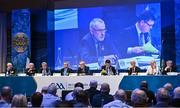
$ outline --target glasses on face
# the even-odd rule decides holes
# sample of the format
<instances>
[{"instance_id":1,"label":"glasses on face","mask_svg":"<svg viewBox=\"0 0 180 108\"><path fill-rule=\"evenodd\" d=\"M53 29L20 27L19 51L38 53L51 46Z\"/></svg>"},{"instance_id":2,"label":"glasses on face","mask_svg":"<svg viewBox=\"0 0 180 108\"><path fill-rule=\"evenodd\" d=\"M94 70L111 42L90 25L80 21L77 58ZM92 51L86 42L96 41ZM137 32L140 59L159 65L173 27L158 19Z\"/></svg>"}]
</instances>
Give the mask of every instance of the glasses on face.
<instances>
[{"instance_id":1,"label":"glasses on face","mask_svg":"<svg viewBox=\"0 0 180 108\"><path fill-rule=\"evenodd\" d=\"M108 30L104 29L94 29L94 31L101 32L106 32Z\"/></svg>"},{"instance_id":2,"label":"glasses on face","mask_svg":"<svg viewBox=\"0 0 180 108\"><path fill-rule=\"evenodd\" d=\"M152 28L154 24L150 24L147 22L145 22L148 26Z\"/></svg>"}]
</instances>

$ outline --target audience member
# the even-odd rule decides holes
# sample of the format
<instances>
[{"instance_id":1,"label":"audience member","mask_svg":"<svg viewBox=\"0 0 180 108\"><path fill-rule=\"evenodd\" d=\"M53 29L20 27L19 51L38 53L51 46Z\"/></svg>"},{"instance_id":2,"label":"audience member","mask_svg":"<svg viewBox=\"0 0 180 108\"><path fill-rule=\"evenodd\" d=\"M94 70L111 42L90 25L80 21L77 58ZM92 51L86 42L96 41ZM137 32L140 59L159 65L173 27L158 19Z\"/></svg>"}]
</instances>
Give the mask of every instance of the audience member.
<instances>
[{"instance_id":1,"label":"audience member","mask_svg":"<svg viewBox=\"0 0 180 108\"><path fill-rule=\"evenodd\" d=\"M35 92L31 97L31 101L32 107L40 107L43 99L43 95L39 92Z\"/></svg>"},{"instance_id":2,"label":"audience member","mask_svg":"<svg viewBox=\"0 0 180 108\"><path fill-rule=\"evenodd\" d=\"M3 108L7 107L10 107L11 96L12 92L11 88L9 86L5 86L1 89L1 93L0 104L0 108L5 107Z\"/></svg>"},{"instance_id":3,"label":"audience member","mask_svg":"<svg viewBox=\"0 0 180 108\"><path fill-rule=\"evenodd\" d=\"M170 99L169 92L164 88L159 88L157 92L156 96L157 104L153 107L169 107Z\"/></svg>"},{"instance_id":4,"label":"audience member","mask_svg":"<svg viewBox=\"0 0 180 108\"><path fill-rule=\"evenodd\" d=\"M16 96L15 94L12 100L11 106L12 108L21 107L27 107L27 103L28 104L26 96L25 96L21 94L17 94Z\"/></svg>"},{"instance_id":5,"label":"audience member","mask_svg":"<svg viewBox=\"0 0 180 108\"><path fill-rule=\"evenodd\" d=\"M85 90L87 93L90 99L90 103L92 103L93 96L100 93L99 89L98 91L97 88L98 84L97 81L93 80L91 80L89 86L91 87L89 89Z\"/></svg>"},{"instance_id":6,"label":"audience member","mask_svg":"<svg viewBox=\"0 0 180 108\"><path fill-rule=\"evenodd\" d=\"M130 62L131 65L128 69L128 75L138 75L138 73L142 70L137 66L136 65L136 60L135 62L134 60Z\"/></svg>"},{"instance_id":7,"label":"audience member","mask_svg":"<svg viewBox=\"0 0 180 108\"><path fill-rule=\"evenodd\" d=\"M67 76L74 71L69 67L69 63L68 62L64 62L64 66L60 71L61 76Z\"/></svg>"},{"instance_id":8,"label":"audience member","mask_svg":"<svg viewBox=\"0 0 180 108\"><path fill-rule=\"evenodd\" d=\"M171 103L173 107L180 107L180 87L178 87L174 89L174 96Z\"/></svg>"},{"instance_id":9,"label":"audience member","mask_svg":"<svg viewBox=\"0 0 180 108\"><path fill-rule=\"evenodd\" d=\"M169 92L170 98L173 98L173 85L171 83L167 83L162 87L164 88Z\"/></svg>"},{"instance_id":10,"label":"audience member","mask_svg":"<svg viewBox=\"0 0 180 108\"><path fill-rule=\"evenodd\" d=\"M41 106L42 107L55 107L59 106L60 101L61 101L59 97L56 95L57 91L56 85L53 83L49 85L48 88L48 93L43 95L43 100Z\"/></svg>"},{"instance_id":11,"label":"audience member","mask_svg":"<svg viewBox=\"0 0 180 108\"><path fill-rule=\"evenodd\" d=\"M105 70L105 73L100 73L103 75L116 75L116 71L115 66L114 68L111 64L111 62L108 58L105 62L105 65L101 67L101 70Z\"/></svg>"},{"instance_id":12,"label":"audience member","mask_svg":"<svg viewBox=\"0 0 180 108\"><path fill-rule=\"evenodd\" d=\"M105 83L101 84L100 93L101 91L101 93L94 96L92 102L92 106L95 107L103 107L103 105L104 105L112 101L113 101L113 96L109 94L110 90L109 84L108 83Z\"/></svg>"},{"instance_id":13,"label":"audience member","mask_svg":"<svg viewBox=\"0 0 180 108\"><path fill-rule=\"evenodd\" d=\"M126 104L127 96L124 90L120 89L121 90L117 90L114 96L114 101L108 103L103 106L103 108L130 108L132 107Z\"/></svg>"},{"instance_id":14,"label":"audience member","mask_svg":"<svg viewBox=\"0 0 180 108\"><path fill-rule=\"evenodd\" d=\"M85 91L82 90L76 93L78 94L75 95L76 103L74 105L75 108L84 107L90 107L90 101L88 95Z\"/></svg>"},{"instance_id":15,"label":"audience member","mask_svg":"<svg viewBox=\"0 0 180 108\"><path fill-rule=\"evenodd\" d=\"M52 75L51 70L48 66L49 65L45 62L42 62L41 65L41 67L39 72L42 73L42 76L51 76Z\"/></svg>"},{"instance_id":16,"label":"audience member","mask_svg":"<svg viewBox=\"0 0 180 108\"><path fill-rule=\"evenodd\" d=\"M65 98L66 101L70 101L75 99L74 98L73 93L77 91L76 90L75 88L79 87L83 89L82 90L84 89L84 85L80 82L77 82L74 86L74 90L66 95ZM78 90L78 89L77 88L77 90Z\"/></svg>"},{"instance_id":17,"label":"audience member","mask_svg":"<svg viewBox=\"0 0 180 108\"><path fill-rule=\"evenodd\" d=\"M156 98L155 97L154 92L148 89L148 85L147 81L141 81L140 88L142 90L145 92L148 98L147 102L148 104L148 106L152 106L154 104L155 106L156 102Z\"/></svg>"},{"instance_id":18,"label":"audience member","mask_svg":"<svg viewBox=\"0 0 180 108\"><path fill-rule=\"evenodd\" d=\"M142 90L138 89L137 89L133 90L133 91L131 95L131 100L133 107L147 107L147 97L146 93Z\"/></svg>"}]
</instances>

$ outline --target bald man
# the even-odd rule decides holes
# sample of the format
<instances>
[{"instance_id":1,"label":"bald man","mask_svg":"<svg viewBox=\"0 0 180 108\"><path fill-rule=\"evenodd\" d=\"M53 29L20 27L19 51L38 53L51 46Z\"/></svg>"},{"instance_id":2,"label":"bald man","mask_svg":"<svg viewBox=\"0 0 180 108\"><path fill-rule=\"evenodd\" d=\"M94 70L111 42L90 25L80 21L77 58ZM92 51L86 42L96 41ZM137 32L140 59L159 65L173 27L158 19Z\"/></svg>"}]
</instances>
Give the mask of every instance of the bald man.
<instances>
[{"instance_id":1,"label":"bald man","mask_svg":"<svg viewBox=\"0 0 180 108\"><path fill-rule=\"evenodd\" d=\"M175 88L173 94L174 92L174 96L172 100L172 106L175 107L180 107L180 87L176 87L178 88Z\"/></svg>"},{"instance_id":2,"label":"bald man","mask_svg":"<svg viewBox=\"0 0 180 108\"><path fill-rule=\"evenodd\" d=\"M0 104L0 108L5 108L10 107L10 103L12 94L12 91L10 87L8 86L4 86L1 90L1 95Z\"/></svg>"},{"instance_id":3,"label":"bald man","mask_svg":"<svg viewBox=\"0 0 180 108\"><path fill-rule=\"evenodd\" d=\"M109 103L104 105L103 108L132 108L132 107L126 104L127 96L124 90L120 89L118 90L117 90L114 96L114 101L110 102Z\"/></svg>"}]
</instances>

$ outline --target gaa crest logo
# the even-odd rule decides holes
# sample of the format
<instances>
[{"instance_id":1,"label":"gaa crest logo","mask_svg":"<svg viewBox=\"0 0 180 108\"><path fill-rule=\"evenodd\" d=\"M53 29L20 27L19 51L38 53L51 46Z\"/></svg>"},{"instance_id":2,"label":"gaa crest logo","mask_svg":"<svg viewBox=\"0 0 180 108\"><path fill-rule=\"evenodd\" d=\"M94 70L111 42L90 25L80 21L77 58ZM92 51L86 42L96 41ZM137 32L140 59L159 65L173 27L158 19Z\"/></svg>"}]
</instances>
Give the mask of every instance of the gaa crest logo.
<instances>
[{"instance_id":1,"label":"gaa crest logo","mask_svg":"<svg viewBox=\"0 0 180 108\"><path fill-rule=\"evenodd\" d=\"M14 47L16 51L20 53L25 51L28 47L28 42L29 44L28 39L28 38L26 34L22 32L19 32L14 36L13 41L13 49Z\"/></svg>"}]
</instances>

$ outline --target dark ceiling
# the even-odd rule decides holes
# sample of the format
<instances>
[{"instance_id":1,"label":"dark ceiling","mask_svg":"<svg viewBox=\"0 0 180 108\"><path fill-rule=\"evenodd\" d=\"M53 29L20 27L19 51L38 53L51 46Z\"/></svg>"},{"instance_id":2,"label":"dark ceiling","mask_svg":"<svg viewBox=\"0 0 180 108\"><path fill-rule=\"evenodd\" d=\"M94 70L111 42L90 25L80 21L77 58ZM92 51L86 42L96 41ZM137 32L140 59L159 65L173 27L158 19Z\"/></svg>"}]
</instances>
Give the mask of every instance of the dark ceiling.
<instances>
[{"instance_id":1,"label":"dark ceiling","mask_svg":"<svg viewBox=\"0 0 180 108\"><path fill-rule=\"evenodd\" d=\"M118 4L116 3L121 4L133 3L152 2L157 2L162 0L0 0L0 11L9 11L13 9L25 8L36 9L51 9L58 8L71 7L75 7L90 6L106 4Z\"/></svg>"}]
</instances>

